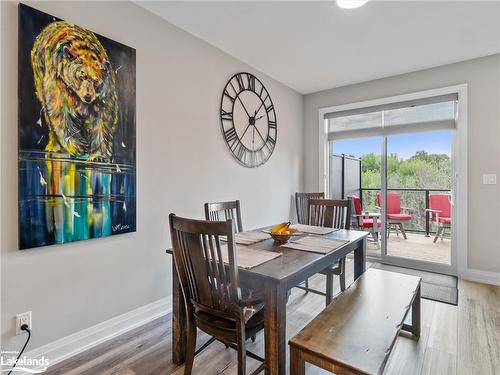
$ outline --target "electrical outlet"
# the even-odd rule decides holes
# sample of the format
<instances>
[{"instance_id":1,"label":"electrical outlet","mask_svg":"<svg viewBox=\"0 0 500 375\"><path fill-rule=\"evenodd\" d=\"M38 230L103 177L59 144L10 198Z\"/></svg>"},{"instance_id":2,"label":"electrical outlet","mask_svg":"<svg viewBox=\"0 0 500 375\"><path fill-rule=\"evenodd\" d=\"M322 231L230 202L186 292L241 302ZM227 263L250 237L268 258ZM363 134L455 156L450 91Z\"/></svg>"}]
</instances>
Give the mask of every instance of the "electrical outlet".
<instances>
[{"instance_id":1,"label":"electrical outlet","mask_svg":"<svg viewBox=\"0 0 500 375\"><path fill-rule=\"evenodd\" d=\"M16 315L16 335L19 335L25 333L25 331L21 331L21 327L23 324L27 324L29 329L31 330L32 328L32 313L31 311L19 314Z\"/></svg>"}]
</instances>

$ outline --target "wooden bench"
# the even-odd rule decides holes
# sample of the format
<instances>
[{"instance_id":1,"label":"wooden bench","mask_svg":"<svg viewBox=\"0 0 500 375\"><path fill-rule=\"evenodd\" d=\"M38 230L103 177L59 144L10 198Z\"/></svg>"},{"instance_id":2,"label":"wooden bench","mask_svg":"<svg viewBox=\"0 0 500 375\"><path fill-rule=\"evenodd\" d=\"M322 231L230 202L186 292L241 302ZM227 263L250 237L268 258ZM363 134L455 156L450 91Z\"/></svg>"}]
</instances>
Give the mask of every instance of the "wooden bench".
<instances>
[{"instance_id":1,"label":"wooden bench","mask_svg":"<svg viewBox=\"0 0 500 375\"><path fill-rule=\"evenodd\" d=\"M420 332L420 277L411 276L377 269L369 269L345 291L333 300L331 304L294 337L289 341L290 349L290 375L305 375L305 361L337 374L381 374L401 329L410 332L418 339ZM411 325L403 323L411 307Z\"/></svg>"}]
</instances>

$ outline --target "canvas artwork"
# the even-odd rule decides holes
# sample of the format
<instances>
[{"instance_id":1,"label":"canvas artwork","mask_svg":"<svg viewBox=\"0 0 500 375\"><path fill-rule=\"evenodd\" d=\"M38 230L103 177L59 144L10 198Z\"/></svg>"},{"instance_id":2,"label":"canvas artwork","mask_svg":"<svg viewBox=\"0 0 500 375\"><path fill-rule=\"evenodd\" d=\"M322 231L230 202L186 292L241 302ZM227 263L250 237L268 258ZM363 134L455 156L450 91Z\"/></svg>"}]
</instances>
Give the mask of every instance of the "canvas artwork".
<instances>
[{"instance_id":1,"label":"canvas artwork","mask_svg":"<svg viewBox=\"0 0 500 375\"><path fill-rule=\"evenodd\" d=\"M19 203L19 248L23 249L114 235L136 231L136 147L135 130L136 114L135 91L135 49L131 48L85 29L27 6L20 3L19 12L19 74L18 143Z\"/></svg>"}]
</instances>

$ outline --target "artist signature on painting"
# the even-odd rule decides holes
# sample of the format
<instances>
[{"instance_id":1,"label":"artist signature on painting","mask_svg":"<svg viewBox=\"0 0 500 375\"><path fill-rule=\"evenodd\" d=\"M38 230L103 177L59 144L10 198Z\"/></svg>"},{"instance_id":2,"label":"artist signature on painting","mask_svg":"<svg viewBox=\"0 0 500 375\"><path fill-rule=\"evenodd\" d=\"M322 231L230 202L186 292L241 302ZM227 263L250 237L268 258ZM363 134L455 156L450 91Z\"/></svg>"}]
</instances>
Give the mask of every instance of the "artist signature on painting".
<instances>
[{"instance_id":1,"label":"artist signature on painting","mask_svg":"<svg viewBox=\"0 0 500 375\"><path fill-rule=\"evenodd\" d=\"M117 224L112 226L112 231L114 232L121 231L125 230L130 229L130 225L122 224Z\"/></svg>"}]
</instances>

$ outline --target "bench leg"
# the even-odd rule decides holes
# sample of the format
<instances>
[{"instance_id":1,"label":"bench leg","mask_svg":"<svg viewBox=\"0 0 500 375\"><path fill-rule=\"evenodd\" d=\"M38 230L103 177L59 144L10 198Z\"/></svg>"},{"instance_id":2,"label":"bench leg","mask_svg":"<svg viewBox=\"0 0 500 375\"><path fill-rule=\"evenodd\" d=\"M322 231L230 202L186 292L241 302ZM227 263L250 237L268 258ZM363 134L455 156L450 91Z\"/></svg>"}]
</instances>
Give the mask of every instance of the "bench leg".
<instances>
[{"instance_id":1,"label":"bench leg","mask_svg":"<svg viewBox=\"0 0 500 375\"><path fill-rule=\"evenodd\" d=\"M290 375L305 375L305 362L302 358L301 356L300 349L293 347L295 346L290 346Z\"/></svg>"},{"instance_id":2,"label":"bench leg","mask_svg":"<svg viewBox=\"0 0 500 375\"><path fill-rule=\"evenodd\" d=\"M333 296L333 279L334 277L332 273L328 273L326 276L326 306L327 306L332 302Z\"/></svg>"},{"instance_id":3,"label":"bench leg","mask_svg":"<svg viewBox=\"0 0 500 375\"><path fill-rule=\"evenodd\" d=\"M417 338L420 337L421 325L421 292L420 290L421 288L419 284L412 306L412 332Z\"/></svg>"},{"instance_id":4,"label":"bench leg","mask_svg":"<svg viewBox=\"0 0 500 375\"><path fill-rule=\"evenodd\" d=\"M412 321L411 325L403 324L402 329L405 331L409 332L414 335L417 339L420 337L421 327L421 301L420 303L421 298L420 285L419 285L417 290L411 307Z\"/></svg>"},{"instance_id":5,"label":"bench leg","mask_svg":"<svg viewBox=\"0 0 500 375\"><path fill-rule=\"evenodd\" d=\"M340 290L342 291L340 292L345 291L346 287L346 278L345 269L339 276Z\"/></svg>"}]
</instances>

